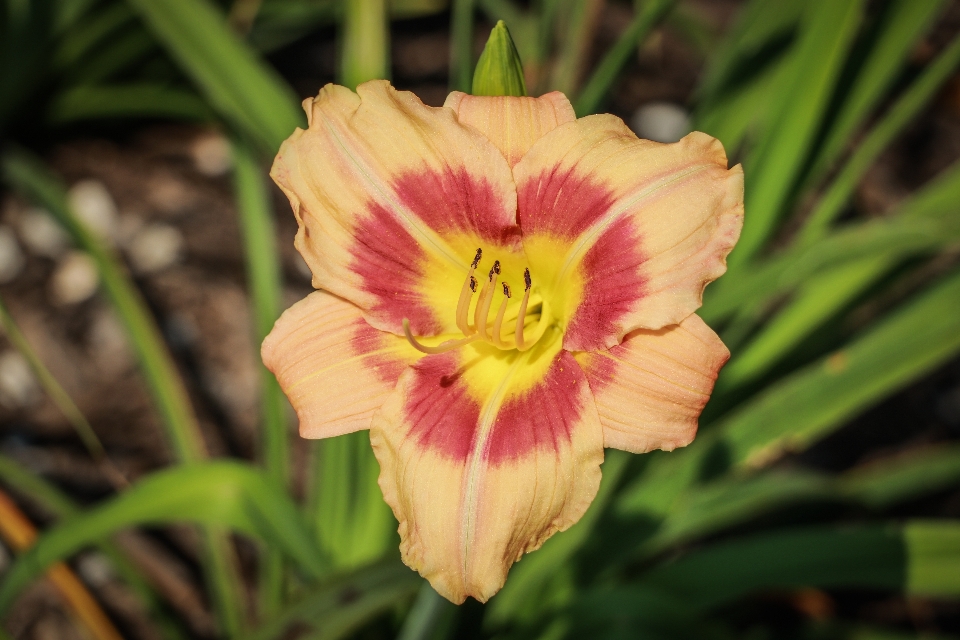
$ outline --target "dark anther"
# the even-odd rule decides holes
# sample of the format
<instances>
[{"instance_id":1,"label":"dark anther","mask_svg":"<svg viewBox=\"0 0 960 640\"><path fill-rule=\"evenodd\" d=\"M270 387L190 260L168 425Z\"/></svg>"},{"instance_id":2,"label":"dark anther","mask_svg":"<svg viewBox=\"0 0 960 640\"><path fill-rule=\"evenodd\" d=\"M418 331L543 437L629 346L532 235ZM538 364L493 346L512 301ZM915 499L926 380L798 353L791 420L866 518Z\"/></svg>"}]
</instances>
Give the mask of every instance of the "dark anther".
<instances>
[{"instance_id":1,"label":"dark anther","mask_svg":"<svg viewBox=\"0 0 960 640\"><path fill-rule=\"evenodd\" d=\"M470 287L471 291L475 293L477 289L477 281L475 277L471 276L470 279Z\"/></svg>"},{"instance_id":2,"label":"dark anther","mask_svg":"<svg viewBox=\"0 0 960 640\"><path fill-rule=\"evenodd\" d=\"M500 275L501 271L500 260L495 260L493 268L494 272L498 275Z\"/></svg>"},{"instance_id":3,"label":"dark anther","mask_svg":"<svg viewBox=\"0 0 960 640\"><path fill-rule=\"evenodd\" d=\"M504 283L502 283L503 288L503 292L506 297L509 298L511 297L511 290L509 286L505 281Z\"/></svg>"},{"instance_id":4,"label":"dark anther","mask_svg":"<svg viewBox=\"0 0 960 640\"><path fill-rule=\"evenodd\" d=\"M482 248L478 248L476 252L476 254L471 265L472 268L476 268L479 263L481 259L482 253Z\"/></svg>"},{"instance_id":5,"label":"dark anther","mask_svg":"<svg viewBox=\"0 0 960 640\"><path fill-rule=\"evenodd\" d=\"M525 292L531 288L532 284L529 268L527 268L524 272Z\"/></svg>"}]
</instances>

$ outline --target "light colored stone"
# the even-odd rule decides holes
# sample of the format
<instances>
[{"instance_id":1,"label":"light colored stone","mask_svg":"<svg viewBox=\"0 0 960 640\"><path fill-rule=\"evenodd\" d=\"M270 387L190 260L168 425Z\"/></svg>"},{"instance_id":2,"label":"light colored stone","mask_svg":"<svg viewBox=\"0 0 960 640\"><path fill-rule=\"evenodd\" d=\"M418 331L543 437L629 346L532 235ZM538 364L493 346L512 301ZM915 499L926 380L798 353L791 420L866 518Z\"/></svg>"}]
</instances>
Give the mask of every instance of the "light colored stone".
<instances>
[{"instance_id":1,"label":"light colored stone","mask_svg":"<svg viewBox=\"0 0 960 640\"><path fill-rule=\"evenodd\" d=\"M11 409L20 409L32 406L40 398L40 389L33 372L25 358L18 352L13 349L0 354L0 404Z\"/></svg>"},{"instance_id":2,"label":"light colored stone","mask_svg":"<svg viewBox=\"0 0 960 640\"><path fill-rule=\"evenodd\" d=\"M109 559L101 553L95 552L89 552L81 556L77 562L77 566L78 572L87 584L96 587L102 587L111 581L115 575L113 566Z\"/></svg>"},{"instance_id":3,"label":"light colored stone","mask_svg":"<svg viewBox=\"0 0 960 640\"><path fill-rule=\"evenodd\" d=\"M113 198L103 183L97 180L87 179L75 183L69 190L69 198L71 206L78 217L93 232L105 240L113 242L118 226L118 216L117 207Z\"/></svg>"},{"instance_id":4,"label":"light colored stone","mask_svg":"<svg viewBox=\"0 0 960 640\"><path fill-rule=\"evenodd\" d=\"M639 137L665 143L675 142L679 140L691 131L691 123L688 113L682 106L667 102L651 102L641 106L635 111L630 120L630 126Z\"/></svg>"},{"instance_id":5,"label":"light colored stone","mask_svg":"<svg viewBox=\"0 0 960 640\"><path fill-rule=\"evenodd\" d=\"M68 235L50 213L43 209L37 208L31 208L24 212L19 222L19 236L29 251L36 255L53 259L57 259L66 251L70 244L70 240Z\"/></svg>"},{"instance_id":6,"label":"light colored stone","mask_svg":"<svg viewBox=\"0 0 960 640\"><path fill-rule=\"evenodd\" d=\"M232 166L232 155L230 143L223 135L215 132L210 132L199 136L192 143L190 151L196 170L203 175L210 177L219 177L229 172Z\"/></svg>"},{"instance_id":7,"label":"light colored stone","mask_svg":"<svg viewBox=\"0 0 960 640\"><path fill-rule=\"evenodd\" d=\"M0 225L0 284L9 282L15 279L21 272L25 264L25 258L13 231L7 225Z\"/></svg>"},{"instance_id":8,"label":"light colored stone","mask_svg":"<svg viewBox=\"0 0 960 640\"><path fill-rule=\"evenodd\" d=\"M60 262L51 278L49 285L49 293L54 304L61 305L71 305L87 300L96 292L99 282L99 277L96 265L92 258L84 252L78 251L70 251Z\"/></svg>"},{"instance_id":9,"label":"light colored stone","mask_svg":"<svg viewBox=\"0 0 960 640\"><path fill-rule=\"evenodd\" d=\"M135 235L128 245L127 250L130 261L135 271L144 274L154 273L162 270L176 263L182 255L184 244L184 240L179 230L172 226L160 223L153 223L145 226Z\"/></svg>"}]
</instances>

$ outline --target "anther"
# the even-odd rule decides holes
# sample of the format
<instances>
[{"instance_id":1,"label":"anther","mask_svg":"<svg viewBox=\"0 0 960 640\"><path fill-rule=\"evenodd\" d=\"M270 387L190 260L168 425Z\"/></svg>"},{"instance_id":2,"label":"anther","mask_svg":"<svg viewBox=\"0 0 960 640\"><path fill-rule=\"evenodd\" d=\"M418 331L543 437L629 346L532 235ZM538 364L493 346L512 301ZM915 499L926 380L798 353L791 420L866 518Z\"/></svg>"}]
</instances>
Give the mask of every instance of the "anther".
<instances>
[{"instance_id":1,"label":"anther","mask_svg":"<svg viewBox=\"0 0 960 640\"><path fill-rule=\"evenodd\" d=\"M478 248L474 258L468 271L467 277L462 286L457 306L456 315L456 322L458 327L465 336L469 336L473 333L473 329L468 324L468 316L469 306L472 294L476 292L477 282L473 274L482 256L482 248Z\"/></svg>"},{"instance_id":2,"label":"anther","mask_svg":"<svg viewBox=\"0 0 960 640\"><path fill-rule=\"evenodd\" d=\"M492 338L494 345L500 348L506 348L501 337L501 329L508 302L511 297L511 289L507 283L503 281L502 285L504 296L502 300L492 328Z\"/></svg>"},{"instance_id":3,"label":"anther","mask_svg":"<svg viewBox=\"0 0 960 640\"><path fill-rule=\"evenodd\" d=\"M515 331L515 340L517 349L521 351L525 350L524 333L524 324L532 283L532 281L528 267L524 272L525 292L519 307L517 321Z\"/></svg>"},{"instance_id":4,"label":"anther","mask_svg":"<svg viewBox=\"0 0 960 640\"><path fill-rule=\"evenodd\" d=\"M488 277L489 281L493 282L495 273L498 277L501 272L501 268L499 260L496 260L490 270Z\"/></svg>"}]
</instances>

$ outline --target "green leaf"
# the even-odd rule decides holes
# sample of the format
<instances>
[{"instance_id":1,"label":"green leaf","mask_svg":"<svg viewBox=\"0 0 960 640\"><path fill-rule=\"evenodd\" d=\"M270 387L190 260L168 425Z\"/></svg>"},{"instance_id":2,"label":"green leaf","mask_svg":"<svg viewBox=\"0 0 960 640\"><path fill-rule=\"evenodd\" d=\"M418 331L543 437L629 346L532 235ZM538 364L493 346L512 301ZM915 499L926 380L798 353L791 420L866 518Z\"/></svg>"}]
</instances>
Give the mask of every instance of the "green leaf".
<instances>
[{"instance_id":1,"label":"green leaf","mask_svg":"<svg viewBox=\"0 0 960 640\"><path fill-rule=\"evenodd\" d=\"M799 451L831 432L856 413L953 356L960 348L960 316L952 311L960 297L960 274L955 273L881 320L848 345L788 376L751 399L711 428L686 449L652 458L646 473L619 495L617 510L624 513L646 513L666 515L686 490L702 480L705 474L716 474L732 469L763 465L786 451Z\"/></svg>"},{"instance_id":2,"label":"green leaf","mask_svg":"<svg viewBox=\"0 0 960 640\"><path fill-rule=\"evenodd\" d=\"M920 253L935 251L960 240L960 218L956 214L960 208L960 162L945 170L898 208L894 214L884 219L848 225L810 246L794 245L778 256L754 268L720 280L707 289L704 306L697 313L709 322L717 322L735 312L792 289L819 273L855 260L878 258L882 256L899 259Z\"/></svg>"},{"instance_id":3,"label":"green leaf","mask_svg":"<svg viewBox=\"0 0 960 640\"><path fill-rule=\"evenodd\" d=\"M156 117L183 120L210 120L213 114L202 100L191 92L152 83L131 83L123 85L104 86L82 85L67 90L55 99L50 108L49 116L52 123L61 124L92 119L135 118L147 118Z\"/></svg>"},{"instance_id":4,"label":"green leaf","mask_svg":"<svg viewBox=\"0 0 960 640\"><path fill-rule=\"evenodd\" d=\"M340 80L342 84L353 89L361 83L375 79L386 79L390 77L389 27L386 0L350 0L344 4L342 28L342 38Z\"/></svg>"},{"instance_id":5,"label":"green leaf","mask_svg":"<svg viewBox=\"0 0 960 640\"><path fill-rule=\"evenodd\" d=\"M960 483L960 445L931 446L931 447L890 458L881 458L845 473L840 479L839 490L874 509L882 509L930 492L946 489Z\"/></svg>"},{"instance_id":6,"label":"green leaf","mask_svg":"<svg viewBox=\"0 0 960 640\"><path fill-rule=\"evenodd\" d=\"M276 615L263 623L256 629L240 636L240 640L269 640L288 637L294 630L306 627L319 631L319 636L308 636L332 640L344 637L372 618L387 611L413 596L424 582L417 574L394 559L363 567L325 582L302 595Z\"/></svg>"},{"instance_id":7,"label":"green leaf","mask_svg":"<svg viewBox=\"0 0 960 640\"><path fill-rule=\"evenodd\" d=\"M522 64L515 45L503 20L499 20L493 28L483 51L477 63L472 82L472 94L480 96L527 96Z\"/></svg>"},{"instance_id":8,"label":"green leaf","mask_svg":"<svg viewBox=\"0 0 960 640\"><path fill-rule=\"evenodd\" d=\"M297 108L298 100L291 90L270 66L264 63L250 47L243 42L229 29L223 16L209 0L128 0L167 50L220 114L241 131L257 140L271 154L275 153L284 139L293 133L294 129L305 124L304 118Z\"/></svg>"},{"instance_id":9,"label":"green leaf","mask_svg":"<svg viewBox=\"0 0 960 640\"><path fill-rule=\"evenodd\" d=\"M904 538L906 543L908 556L907 589L910 594L928 597L960 597L960 521L926 521L908 523L904 529Z\"/></svg>"},{"instance_id":10,"label":"green leaf","mask_svg":"<svg viewBox=\"0 0 960 640\"><path fill-rule=\"evenodd\" d=\"M270 331L281 312L281 300L282 282L273 213L265 183L265 172L257 161L254 151L244 142L236 141L233 146L235 196L240 220L254 323L254 344L259 346ZM260 362L262 430L263 435L262 458L268 474L280 488L286 487L288 482L287 460L289 452L286 406L281 390L274 376ZM262 614L274 611L279 604L282 592L282 560L277 550L269 547L263 550L263 559L260 565L261 575ZM259 348L255 355L259 362Z\"/></svg>"},{"instance_id":11,"label":"green leaf","mask_svg":"<svg viewBox=\"0 0 960 640\"><path fill-rule=\"evenodd\" d=\"M465 92L470 92L474 65L473 58L473 41L475 0L453 0L451 14L450 78L450 89Z\"/></svg>"},{"instance_id":12,"label":"green leaf","mask_svg":"<svg viewBox=\"0 0 960 640\"><path fill-rule=\"evenodd\" d=\"M741 265L759 251L779 221L813 144L834 87L861 19L863 2L859 0L840 2L833 0L812 0L806 6L795 55L784 69L772 96L775 102L760 143L744 162L745 173L748 177L745 201L749 211L737 246L728 259L732 268Z\"/></svg>"},{"instance_id":13,"label":"green leaf","mask_svg":"<svg viewBox=\"0 0 960 640\"><path fill-rule=\"evenodd\" d=\"M903 94L885 116L858 145L854 153L809 216L799 238L800 243L812 244L824 235L829 224L838 216L849 201L861 179L880 154L906 126L913 122L916 116L960 64L960 37L957 37Z\"/></svg>"},{"instance_id":14,"label":"green leaf","mask_svg":"<svg viewBox=\"0 0 960 640\"><path fill-rule=\"evenodd\" d=\"M842 103L825 139L816 155L815 165L810 173L815 179L823 174L849 144L854 133L899 75L920 38L943 11L945 3L941 0L918 2L911 0L893 0L880 10L879 26L862 58L852 55L860 65L850 85L838 87L843 94Z\"/></svg>"},{"instance_id":15,"label":"green leaf","mask_svg":"<svg viewBox=\"0 0 960 640\"><path fill-rule=\"evenodd\" d=\"M383 556L395 543L397 524L388 505L384 501L378 484L379 466L371 450L368 433L363 431L325 439L316 443L315 464L316 501L311 514L319 544L328 554L336 568L346 569L364 565Z\"/></svg>"},{"instance_id":16,"label":"green leaf","mask_svg":"<svg viewBox=\"0 0 960 640\"><path fill-rule=\"evenodd\" d=\"M258 470L246 464L232 461L219 461L180 466L146 476L123 493L72 517L39 537L34 546L17 560L0 587L0 611L6 610L20 591L51 564L65 559L82 548L124 528L140 525L158 525L176 522L188 522L228 528L265 540L283 551L305 571L316 577L324 574L328 567L322 551L318 549L290 499Z\"/></svg>"},{"instance_id":17,"label":"green leaf","mask_svg":"<svg viewBox=\"0 0 960 640\"><path fill-rule=\"evenodd\" d=\"M636 14L633 20L596 67L593 73L586 82L582 90L573 102L574 109L578 117L592 114L599 110L611 88L626 64L635 53L636 49L649 34L666 16L676 4L675 0L652 0L644 4L643 9Z\"/></svg>"}]
</instances>

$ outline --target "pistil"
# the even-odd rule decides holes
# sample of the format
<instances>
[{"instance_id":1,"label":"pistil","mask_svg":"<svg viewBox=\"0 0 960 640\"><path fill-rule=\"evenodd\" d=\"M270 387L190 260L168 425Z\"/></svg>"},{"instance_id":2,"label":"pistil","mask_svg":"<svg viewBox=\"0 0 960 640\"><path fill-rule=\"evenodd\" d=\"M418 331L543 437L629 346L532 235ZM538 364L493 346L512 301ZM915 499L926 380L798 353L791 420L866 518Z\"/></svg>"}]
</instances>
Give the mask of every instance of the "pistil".
<instances>
[{"instance_id":1,"label":"pistil","mask_svg":"<svg viewBox=\"0 0 960 640\"><path fill-rule=\"evenodd\" d=\"M499 307L492 330L492 339L495 346L502 349L510 348L502 342L501 333L501 328L508 303L511 297L511 289L505 281L502 285L504 296Z\"/></svg>"}]
</instances>

